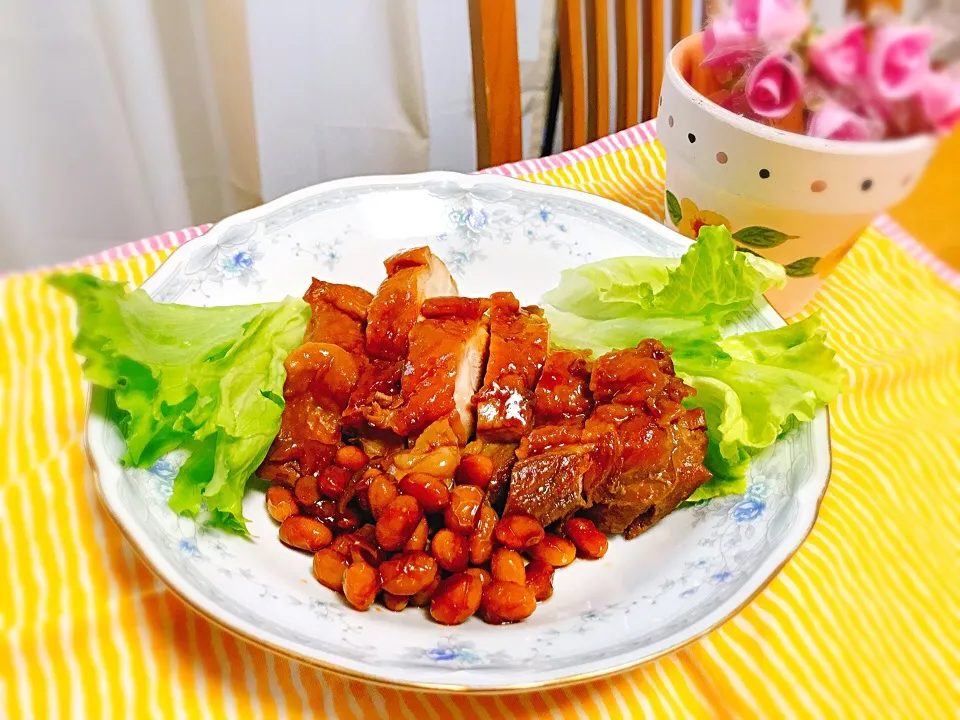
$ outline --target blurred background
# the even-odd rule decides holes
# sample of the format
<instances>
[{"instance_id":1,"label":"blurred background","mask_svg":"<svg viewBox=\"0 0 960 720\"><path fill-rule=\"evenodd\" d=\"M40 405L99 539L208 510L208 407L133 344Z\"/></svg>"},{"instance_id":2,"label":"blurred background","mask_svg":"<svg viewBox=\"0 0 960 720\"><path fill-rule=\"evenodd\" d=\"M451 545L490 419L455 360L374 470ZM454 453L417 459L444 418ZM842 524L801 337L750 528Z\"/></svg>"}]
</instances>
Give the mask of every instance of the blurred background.
<instances>
[{"instance_id":1,"label":"blurred background","mask_svg":"<svg viewBox=\"0 0 960 720\"><path fill-rule=\"evenodd\" d=\"M444 169L470 172L477 168L467 0L35 0L0 0L0 273L64 261L146 236L219 219L302 187L345 176ZM555 40L555 0L516 0L526 158L559 148L559 129L552 147L542 148L547 122ZM941 53L957 53L947 40L960 29L960 0L904 0L907 17L929 14L942 36ZM843 4L837 0L813 2L821 25L839 22ZM695 3L695 24L703 22L704 1ZM665 37L670 37L670 12L665 12Z\"/></svg>"}]
</instances>

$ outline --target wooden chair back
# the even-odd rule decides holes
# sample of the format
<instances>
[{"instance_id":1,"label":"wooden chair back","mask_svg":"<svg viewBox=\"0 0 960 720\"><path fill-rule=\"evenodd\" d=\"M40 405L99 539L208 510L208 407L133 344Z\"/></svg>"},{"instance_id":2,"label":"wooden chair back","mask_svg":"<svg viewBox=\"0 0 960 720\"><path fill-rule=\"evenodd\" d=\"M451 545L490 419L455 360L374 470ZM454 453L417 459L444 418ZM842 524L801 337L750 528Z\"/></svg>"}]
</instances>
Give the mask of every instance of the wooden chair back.
<instances>
[{"instance_id":1,"label":"wooden chair back","mask_svg":"<svg viewBox=\"0 0 960 720\"><path fill-rule=\"evenodd\" d=\"M609 15L611 3L615 17L616 75L616 131L652 118L656 113L666 50L663 30L666 10L672 14L670 48L693 31L693 0L557 0L557 19L563 117L563 149L571 149L600 138L610 132ZM523 154L515 0L469 0L475 107L478 169L520 160ZM899 11L902 0L847 0L847 10L865 13L883 7ZM706 15L717 2L704 0Z\"/></svg>"}]
</instances>

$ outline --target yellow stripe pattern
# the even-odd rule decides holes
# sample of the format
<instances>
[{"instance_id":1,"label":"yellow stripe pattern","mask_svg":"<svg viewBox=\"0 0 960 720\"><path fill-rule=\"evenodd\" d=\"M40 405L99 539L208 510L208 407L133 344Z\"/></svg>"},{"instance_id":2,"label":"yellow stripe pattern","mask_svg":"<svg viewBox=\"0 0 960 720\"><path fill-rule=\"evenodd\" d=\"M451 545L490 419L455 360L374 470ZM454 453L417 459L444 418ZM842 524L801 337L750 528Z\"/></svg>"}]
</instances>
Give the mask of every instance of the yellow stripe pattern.
<instances>
[{"instance_id":1,"label":"yellow stripe pattern","mask_svg":"<svg viewBox=\"0 0 960 720\"><path fill-rule=\"evenodd\" d=\"M761 595L729 623L681 651L620 676L547 692L478 697L398 691L342 679L272 655L213 627L165 590L133 553L98 502L80 441L85 411L80 367L70 348L73 318L70 304L43 284L43 274L14 275L0 282L0 633L0 718L179 717L220 718L252 717L423 718L471 717L824 718L958 718L960 683L960 297L935 275L877 232L869 231L828 280L812 307L821 310L833 344L851 373L851 386L832 411L833 476L815 528L803 547ZM611 198L662 220L663 163L659 143L652 142L526 177L533 182L576 188ZM152 273L170 252L166 250L89 267L90 273L137 285Z\"/></svg>"}]
</instances>

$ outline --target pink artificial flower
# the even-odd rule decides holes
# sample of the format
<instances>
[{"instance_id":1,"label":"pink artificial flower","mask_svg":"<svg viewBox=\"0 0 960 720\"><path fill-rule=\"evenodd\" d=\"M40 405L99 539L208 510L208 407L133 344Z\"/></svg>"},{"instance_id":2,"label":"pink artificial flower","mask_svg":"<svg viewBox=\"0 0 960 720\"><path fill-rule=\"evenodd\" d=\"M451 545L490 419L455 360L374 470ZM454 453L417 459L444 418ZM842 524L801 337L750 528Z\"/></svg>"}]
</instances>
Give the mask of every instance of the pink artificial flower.
<instances>
[{"instance_id":1,"label":"pink artificial flower","mask_svg":"<svg viewBox=\"0 0 960 720\"><path fill-rule=\"evenodd\" d=\"M810 23L810 16L805 6L798 0L758 0L757 7L757 33L761 40L768 48L780 50L786 49L806 31Z\"/></svg>"},{"instance_id":2,"label":"pink artificial flower","mask_svg":"<svg viewBox=\"0 0 960 720\"><path fill-rule=\"evenodd\" d=\"M751 109L759 116L774 119L782 118L789 114L802 94L803 86L803 78L800 70L789 54L781 53L769 55L759 62L747 77L745 88L746 97Z\"/></svg>"},{"instance_id":3,"label":"pink artificial flower","mask_svg":"<svg viewBox=\"0 0 960 720\"><path fill-rule=\"evenodd\" d=\"M733 13L728 11L713 18L703 34L702 40L704 55L701 65L705 67L730 68L742 63L750 54L759 48L759 43L755 32L750 31L743 26Z\"/></svg>"},{"instance_id":4,"label":"pink artificial flower","mask_svg":"<svg viewBox=\"0 0 960 720\"><path fill-rule=\"evenodd\" d=\"M702 66L728 68L741 64L752 54L756 54L763 49L786 50L809 26L809 14L799 0L733 0L724 10L713 17L703 34L704 57Z\"/></svg>"},{"instance_id":5,"label":"pink artificial flower","mask_svg":"<svg viewBox=\"0 0 960 720\"><path fill-rule=\"evenodd\" d=\"M811 67L828 86L851 86L865 74L867 66L866 28L863 22L856 22L845 27L824 33L815 39L808 48L808 55Z\"/></svg>"},{"instance_id":6,"label":"pink artificial flower","mask_svg":"<svg viewBox=\"0 0 960 720\"><path fill-rule=\"evenodd\" d=\"M906 98L915 94L929 71L930 65L930 51L933 39L929 29L900 26L882 26L875 32L868 61L868 74L872 85L872 89L878 98L885 101L893 101Z\"/></svg>"},{"instance_id":7,"label":"pink artificial flower","mask_svg":"<svg viewBox=\"0 0 960 720\"><path fill-rule=\"evenodd\" d=\"M937 132L944 133L949 132L960 123L960 81L942 72L929 72L922 78L919 90L920 103L928 121Z\"/></svg>"},{"instance_id":8,"label":"pink artificial flower","mask_svg":"<svg viewBox=\"0 0 960 720\"><path fill-rule=\"evenodd\" d=\"M853 112L836 102L828 101L811 116L807 132L809 136L833 140L864 141L879 139L871 122L867 119Z\"/></svg>"},{"instance_id":9,"label":"pink artificial flower","mask_svg":"<svg viewBox=\"0 0 960 720\"><path fill-rule=\"evenodd\" d=\"M732 0L730 9L734 18L747 33L754 37L758 37L759 21L761 0Z\"/></svg>"}]
</instances>

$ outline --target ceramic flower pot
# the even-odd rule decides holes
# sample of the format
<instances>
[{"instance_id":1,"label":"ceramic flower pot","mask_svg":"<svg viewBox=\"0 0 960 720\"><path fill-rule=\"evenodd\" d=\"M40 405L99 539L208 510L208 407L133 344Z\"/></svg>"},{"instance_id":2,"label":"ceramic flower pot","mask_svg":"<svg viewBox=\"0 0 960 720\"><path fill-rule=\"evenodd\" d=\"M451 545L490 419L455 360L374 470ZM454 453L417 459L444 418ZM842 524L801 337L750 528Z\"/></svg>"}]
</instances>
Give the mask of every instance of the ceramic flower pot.
<instances>
[{"instance_id":1,"label":"ceramic flower pot","mask_svg":"<svg viewBox=\"0 0 960 720\"><path fill-rule=\"evenodd\" d=\"M768 292L767 299L785 317L799 312L876 215L900 201L912 191L935 150L937 138L926 135L886 142L850 142L823 140L777 129L743 118L707 100L690 83L696 81L701 50L699 35L690 36L673 48L665 72L656 127L666 155L665 203L667 224L693 239L703 224L723 224L732 232L740 247L785 265L789 279L786 289Z\"/></svg>"}]
</instances>

